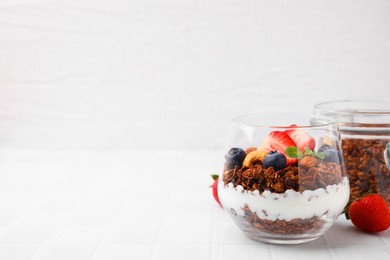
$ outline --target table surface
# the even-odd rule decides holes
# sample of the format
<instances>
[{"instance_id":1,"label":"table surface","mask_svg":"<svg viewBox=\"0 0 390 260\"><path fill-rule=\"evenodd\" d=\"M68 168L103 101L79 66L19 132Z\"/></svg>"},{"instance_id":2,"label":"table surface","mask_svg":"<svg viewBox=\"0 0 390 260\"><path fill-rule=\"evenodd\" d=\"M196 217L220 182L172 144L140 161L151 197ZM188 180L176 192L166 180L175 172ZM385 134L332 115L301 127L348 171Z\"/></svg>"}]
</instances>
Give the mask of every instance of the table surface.
<instances>
[{"instance_id":1,"label":"table surface","mask_svg":"<svg viewBox=\"0 0 390 260\"><path fill-rule=\"evenodd\" d=\"M308 244L286 246L265 244L252 241L244 236L225 212L213 200L209 186L212 181L209 174L221 171L223 160L223 152L218 150L178 151L144 150L120 151L35 151L2 149L0 153L0 259L12 260L37 259L43 260L132 259L140 260L145 259L243 259L247 258L270 259L355 259L390 259L390 230L376 234L363 233L354 228L351 223L342 216L324 236Z\"/></svg>"}]
</instances>

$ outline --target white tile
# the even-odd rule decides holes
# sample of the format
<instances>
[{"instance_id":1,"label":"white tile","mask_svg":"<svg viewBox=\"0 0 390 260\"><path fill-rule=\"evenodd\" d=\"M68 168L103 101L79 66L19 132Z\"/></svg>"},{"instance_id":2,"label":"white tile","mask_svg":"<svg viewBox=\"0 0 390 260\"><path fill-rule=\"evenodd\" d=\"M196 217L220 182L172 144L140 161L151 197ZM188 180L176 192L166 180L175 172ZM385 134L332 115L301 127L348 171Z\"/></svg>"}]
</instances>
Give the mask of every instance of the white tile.
<instances>
[{"instance_id":1,"label":"white tile","mask_svg":"<svg viewBox=\"0 0 390 260\"><path fill-rule=\"evenodd\" d=\"M212 255L212 248L209 246L201 246L185 245L180 246L164 246L156 248L152 260L184 260L182 259L189 260L196 260L205 259L203 260L211 259Z\"/></svg>"},{"instance_id":2,"label":"white tile","mask_svg":"<svg viewBox=\"0 0 390 260\"><path fill-rule=\"evenodd\" d=\"M29 194L30 193L23 190L21 191L15 191L11 193L8 193L6 197L0 198L0 211L1 213L14 214L19 214L26 210L27 209L36 201L34 197Z\"/></svg>"},{"instance_id":3,"label":"white tile","mask_svg":"<svg viewBox=\"0 0 390 260\"><path fill-rule=\"evenodd\" d=\"M156 211L152 209L143 210L141 209L134 209L137 211L131 212L127 211L123 212L123 211L118 213L113 223L112 222L112 227L116 228L125 227L137 227L141 226L154 227L159 227L162 225L164 217L164 211Z\"/></svg>"},{"instance_id":4,"label":"white tile","mask_svg":"<svg viewBox=\"0 0 390 260\"><path fill-rule=\"evenodd\" d=\"M194 244L195 245L209 245L212 240L212 229L200 226L195 225L191 227L162 227L162 229L158 242L165 245L167 244L172 245Z\"/></svg>"},{"instance_id":5,"label":"white tile","mask_svg":"<svg viewBox=\"0 0 390 260\"><path fill-rule=\"evenodd\" d=\"M56 246L48 245L45 247L40 249L38 253L34 256L33 260L70 260L68 259L75 260L90 260L94 254L97 248L93 247L73 246Z\"/></svg>"},{"instance_id":6,"label":"white tile","mask_svg":"<svg viewBox=\"0 0 390 260\"><path fill-rule=\"evenodd\" d=\"M70 211L75 205L76 203L73 201L62 201L50 200L46 200L38 203L31 208L27 211L24 213L29 214L45 214L62 213L66 213Z\"/></svg>"},{"instance_id":7,"label":"white tile","mask_svg":"<svg viewBox=\"0 0 390 260\"><path fill-rule=\"evenodd\" d=\"M0 259L5 260L30 260L38 248L38 246L32 245L0 245Z\"/></svg>"},{"instance_id":8,"label":"white tile","mask_svg":"<svg viewBox=\"0 0 390 260\"><path fill-rule=\"evenodd\" d=\"M14 214L0 213L0 228L3 227L7 226L8 224L13 222L18 216L18 214Z\"/></svg>"},{"instance_id":9,"label":"white tile","mask_svg":"<svg viewBox=\"0 0 390 260\"><path fill-rule=\"evenodd\" d=\"M131 191L126 198L126 199L122 206L121 211L126 212L134 212L147 211L151 211L159 213L161 212L165 212L168 206L170 198L170 194L169 192L161 194L149 194L146 190L142 193L136 192Z\"/></svg>"},{"instance_id":10,"label":"white tile","mask_svg":"<svg viewBox=\"0 0 390 260\"><path fill-rule=\"evenodd\" d=\"M271 249L272 255L274 259L290 259L311 260L315 259L318 260L323 260L332 259L333 256L329 249L328 245L324 244L320 245L312 244L301 244L299 245L273 245Z\"/></svg>"},{"instance_id":11,"label":"white tile","mask_svg":"<svg viewBox=\"0 0 390 260\"><path fill-rule=\"evenodd\" d=\"M381 238L386 234L382 233L372 233L364 232L358 229L349 221L337 221L324 235L329 244L333 246L344 245L385 245L384 240ZM390 230L387 231L390 235Z\"/></svg>"},{"instance_id":12,"label":"white tile","mask_svg":"<svg viewBox=\"0 0 390 260\"><path fill-rule=\"evenodd\" d=\"M213 223L213 213L209 211L203 211L201 212L170 212L166 214L165 221L164 225L168 227L192 227L197 226L203 228L211 228Z\"/></svg>"},{"instance_id":13,"label":"white tile","mask_svg":"<svg viewBox=\"0 0 390 260\"><path fill-rule=\"evenodd\" d=\"M113 214L95 215L91 214L87 215L81 214L74 214L67 219L64 224L64 227L89 227L87 228L94 227L101 228L110 226L116 216Z\"/></svg>"},{"instance_id":14,"label":"white tile","mask_svg":"<svg viewBox=\"0 0 390 260\"><path fill-rule=\"evenodd\" d=\"M214 230L214 240L217 245L255 245L259 243L245 236L243 232L240 231L238 227L235 227L231 226L233 227L220 228L222 227L216 228Z\"/></svg>"},{"instance_id":15,"label":"white tile","mask_svg":"<svg viewBox=\"0 0 390 260\"><path fill-rule=\"evenodd\" d=\"M390 259L390 250L388 247L369 245L361 245L352 247L348 245L344 246L334 246L331 248L332 252L336 259L341 259L339 260L348 259L360 260L371 259L386 260Z\"/></svg>"},{"instance_id":16,"label":"white tile","mask_svg":"<svg viewBox=\"0 0 390 260\"><path fill-rule=\"evenodd\" d=\"M195 198L186 199L184 198L178 199L173 202L172 209L171 211L175 213L178 212L191 213L206 212L204 213L211 212L211 210L218 204L214 204L213 198L211 194L209 198L207 195L207 199Z\"/></svg>"},{"instance_id":17,"label":"white tile","mask_svg":"<svg viewBox=\"0 0 390 260\"><path fill-rule=\"evenodd\" d=\"M95 215L100 216L105 215L110 216L114 216L119 209L122 203L122 202L117 200L121 200L121 198L116 198L106 201L88 201L83 204L83 205L79 206L78 210L73 214L77 215Z\"/></svg>"},{"instance_id":18,"label":"white tile","mask_svg":"<svg viewBox=\"0 0 390 260\"><path fill-rule=\"evenodd\" d=\"M49 244L66 245L70 244L81 245L97 245L100 241L105 233L106 229L100 228L67 228L65 227L58 230L48 238L47 243Z\"/></svg>"},{"instance_id":19,"label":"white tile","mask_svg":"<svg viewBox=\"0 0 390 260\"><path fill-rule=\"evenodd\" d=\"M215 226L223 228L228 227L236 226L236 225L233 219L231 218L230 213L229 213L224 209L221 208L217 205L216 204L214 208L215 218Z\"/></svg>"},{"instance_id":20,"label":"white tile","mask_svg":"<svg viewBox=\"0 0 390 260\"><path fill-rule=\"evenodd\" d=\"M260 259L278 259L272 257L271 249L271 245L261 243L257 243L259 244L253 245L242 246L232 245L217 246L214 248L215 252L215 259L231 260L244 259L252 259L257 257Z\"/></svg>"},{"instance_id":21,"label":"white tile","mask_svg":"<svg viewBox=\"0 0 390 260\"><path fill-rule=\"evenodd\" d=\"M66 215L63 213L48 214L44 214L40 213L41 214L24 214L19 216L14 222L10 223L9 227L22 228L29 228L33 227L42 228L48 228L48 229L56 227L65 217Z\"/></svg>"},{"instance_id":22,"label":"white tile","mask_svg":"<svg viewBox=\"0 0 390 260\"><path fill-rule=\"evenodd\" d=\"M145 226L147 227L127 228L115 228L110 230L105 238L104 243L111 244L140 244L138 245L147 244L154 244L157 238L159 232L159 228L152 228Z\"/></svg>"},{"instance_id":23,"label":"white tile","mask_svg":"<svg viewBox=\"0 0 390 260\"><path fill-rule=\"evenodd\" d=\"M131 259L138 260L146 260L150 259L152 252L153 248L151 246L129 245L104 245L100 247L97 253L96 260L127 260Z\"/></svg>"},{"instance_id":24,"label":"white tile","mask_svg":"<svg viewBox=\"0 0 390 260\"><path fill-rule=\"evenodd\" d=\"M91 206L95 205L92 203L101 203L103 208L106 204L112 203L113 206L117 206L121 204L123 202L127 195L127 191L111 189L106 189L98 187L93 186L92 188L88 189L88 193L83 197L83 199L86 203L86 206L88 206L87 204L91 202Z\"/></svg>"},{"instance_id":25,"label":"white tile","mask_svg":"<svg viewBox=\"0 0 390 260\"><path fill-rule=\"evenodd\" d=\"M54 229L42 228L7 228L7 229L0 231L0 243L17 244L38 244L43 242L49 235L53 230Z\"/></svg>"}]
</instances>

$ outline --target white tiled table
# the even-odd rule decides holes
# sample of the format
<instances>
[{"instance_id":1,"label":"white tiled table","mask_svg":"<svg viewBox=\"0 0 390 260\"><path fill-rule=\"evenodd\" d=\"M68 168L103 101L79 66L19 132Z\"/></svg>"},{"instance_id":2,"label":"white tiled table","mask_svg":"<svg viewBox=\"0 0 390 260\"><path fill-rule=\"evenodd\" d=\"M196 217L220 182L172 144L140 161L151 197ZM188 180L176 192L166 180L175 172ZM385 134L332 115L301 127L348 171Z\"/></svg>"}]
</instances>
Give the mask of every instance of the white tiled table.
<instances>
[{"instance_id":1,"label":"white tiled table","mask_svg":"<svg viewBox=\"0 0 390 260\"><path fill-rule=\"evenodd\" d=\"M223 160L222 151L168 151L150 150L128 151L25 151L2 149L0 153L0 260L40 259L44 260L135 259L183 259L187 260L196 259L317 259L390 259L390 230L377 234L367 234L358 231L342 216L322 238L307 244L291 246L268 245L249 240L242 234L229 217L213 200L209 186L212 181L209 174L221 171Z\"/></svg>"}]
</instances>

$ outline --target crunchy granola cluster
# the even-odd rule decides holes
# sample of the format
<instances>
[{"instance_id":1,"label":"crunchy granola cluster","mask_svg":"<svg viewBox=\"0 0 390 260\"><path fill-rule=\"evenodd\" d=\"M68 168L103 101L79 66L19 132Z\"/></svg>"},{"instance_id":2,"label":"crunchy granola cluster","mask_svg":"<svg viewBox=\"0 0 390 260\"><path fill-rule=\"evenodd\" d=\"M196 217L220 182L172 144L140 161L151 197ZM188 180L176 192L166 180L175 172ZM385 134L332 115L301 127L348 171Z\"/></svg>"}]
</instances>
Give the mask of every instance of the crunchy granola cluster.
<instances>
[{"instance_id":1,"label":"crunchy granola cluster","mask_svg":"<svg viewBox=\"0 0 390 260\"><path fill-rule=\"evenodd\" d=\"M241 185L246 190L251 191L258 190L260 193L266 190L277 193L284 193L286 190L291 189L300 192L307 190L314 190L318 188L324 188L329 185L340 183L342 178L342 172L338 164L331 162L325 162L321 160L316 160L316 164L298 164L298 166L288 166L276 172L273 167L265 168L260 162L254 165L247 167L243 167L239 169L235 168L224 172L223 177L224 184L233 183L234 187Z\"/></svg>"},{"instance_id":2,"label":"crunchy granola cluster","mask_svg":"<svg viewBox=\"0 0 390 260\"><path fill-rule=\"evenodd\" d=\"M314 233L321 229L324 225L324 222L320 218L315 216L310 218L302 219L294 219L290 221L280 220L279 219L274 221L265 219L260 219L255 212L252 212L246 204L244 208L245 213L244 217L250 226L247 228L248 232L255 232L255 234L259 230L266 233L288 235L294 235L305 234L309 232Z\"/></svg>"},{"instance_id":3,"label":"crunchy granola cluster","mask_svg":"<svg viewBox=\"0 0 390 260\"><path fill-rule=\"evenodd\" d=\"M390 140L380 139L351 139L349 138L342 140L342 144L343 154L347 172L350 182L351 200L354 200L370 190L375 193L381 194L390 205L390 173L386 167L384 160L384 152L386 145Z\"/></svg>"}]
</instances>

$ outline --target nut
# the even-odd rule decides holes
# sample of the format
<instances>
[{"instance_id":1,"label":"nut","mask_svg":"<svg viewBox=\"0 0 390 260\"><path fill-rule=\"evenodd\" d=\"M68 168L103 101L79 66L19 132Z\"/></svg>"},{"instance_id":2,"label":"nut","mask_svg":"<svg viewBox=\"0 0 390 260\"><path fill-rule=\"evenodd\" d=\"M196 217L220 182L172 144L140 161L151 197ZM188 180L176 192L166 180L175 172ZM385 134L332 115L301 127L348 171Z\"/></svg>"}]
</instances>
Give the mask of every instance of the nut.
<instances>
[{"instance_id":1,"label":"nut","mask_svg":"<svg viewBox=\"0 0 390 260\"><path fill-rule=\"evenodd\" d=\"M245 158L243 162L243 167L249 167L254 165L259 162L263 162L265 157L266 157L268 153L267 151L260 150L257 150L250 152Z\"/></svg>"},{"instance_id":2,"label":"nut","mask_svg":"<svg viewBox=\"0 0 390 260\"><path fill-rule=\"evenodd\" d=\"M247 155L252 152L257 150L257 148L255 147L250 147L245 150L246 154Z\"/></svg>"},{"instance_id":3,"label":"nut","mask_svg":"<svg viewBox=\"0 0 390 260\"><path fill-rule=\"evenodd\" d=\"M316 166L318 161L317 160L315 157L311 156L307 156L303 157L303 158L299 160L299 164L302 168L303 167L307 168L314 167Z\"/></svg>"}]
</instances>

